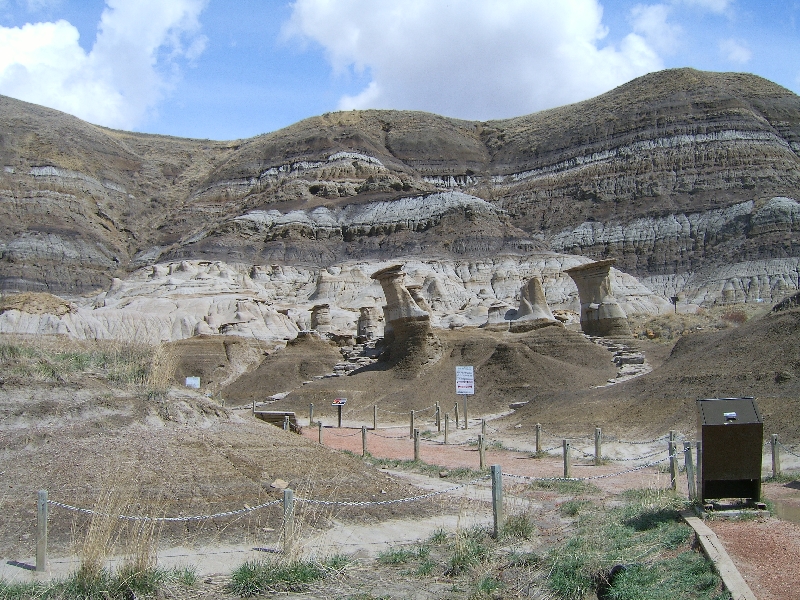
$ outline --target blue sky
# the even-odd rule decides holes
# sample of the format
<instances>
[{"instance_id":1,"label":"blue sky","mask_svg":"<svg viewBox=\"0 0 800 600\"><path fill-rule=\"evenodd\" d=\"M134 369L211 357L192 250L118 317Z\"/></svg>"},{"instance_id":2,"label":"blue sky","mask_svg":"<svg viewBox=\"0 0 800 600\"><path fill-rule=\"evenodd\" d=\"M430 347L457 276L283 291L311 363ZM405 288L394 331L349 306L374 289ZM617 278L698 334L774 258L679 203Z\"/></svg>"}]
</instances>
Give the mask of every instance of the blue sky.
<instances>
[{"instance_id":1,"label":"blue sky","mask_svg":"<svg viewBox=\"0 0 800 600\"><path fill-rule=\"evenodd\" d=\"M424 110L459 118L483 120L515 116L592 97L640 75L664 68L689 66L703 70L752 72L800 93L800 0L779 1L723 0L361 0L49 0L0 0L0 93L62 110L91 122L116 128L197 138L236 139L272 131L316 114L352 108L388 108Z\"/></svg>"}]
</instances>

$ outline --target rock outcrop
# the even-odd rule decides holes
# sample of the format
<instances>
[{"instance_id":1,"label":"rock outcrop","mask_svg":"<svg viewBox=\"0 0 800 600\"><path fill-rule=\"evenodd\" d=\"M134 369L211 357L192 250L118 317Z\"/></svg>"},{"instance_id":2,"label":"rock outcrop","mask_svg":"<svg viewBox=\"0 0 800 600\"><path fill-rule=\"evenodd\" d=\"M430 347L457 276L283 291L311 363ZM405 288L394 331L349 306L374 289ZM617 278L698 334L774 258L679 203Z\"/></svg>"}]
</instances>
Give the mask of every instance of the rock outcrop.
<instances>
[{"instance_id":1,"label":"rock outcrop","mask_svg":"<svg viewBox=\"0 0 800 600\"><path fill-rule=\"evenodd\" d=\"M512 119L477 123L406 111L348 111L311 118L281 130L246 140L214 143L101 129L59 112L0 97L3 138L0 159L0 291L50 291L70 299L107 289L113 278L125 279L142 266L200 260L253 266L272 272L297 266L320 275L318 303L327 301L326 276L320 271L350 261L429 260L498 261L505 257L530 257L549 249L601 259L616 257L618 268L637 277L663 296L689 297L693 303L775 301L797 289L798 225L800 190L800 97L753 75L677 69L646 75L598 97L580 103ZM478 302L465 310L467 322L495 300L515 295L521 283L496 270L473 274ZM446 283L422 280L422 293L435 311L451 309Z\"/></svg>"},{"instance_id":2,"label":"rock outcrop","mask_svg":"<svg viewBox=\"0 0 800 600\"><path fill-rule=\"evenodd\" d=\"M547 303L540 279L534 276L520 289L520 303L510 327L510 331L518 333L549 325L560 325L560 322L555 319Z\"/></svg>"}]
</instances>

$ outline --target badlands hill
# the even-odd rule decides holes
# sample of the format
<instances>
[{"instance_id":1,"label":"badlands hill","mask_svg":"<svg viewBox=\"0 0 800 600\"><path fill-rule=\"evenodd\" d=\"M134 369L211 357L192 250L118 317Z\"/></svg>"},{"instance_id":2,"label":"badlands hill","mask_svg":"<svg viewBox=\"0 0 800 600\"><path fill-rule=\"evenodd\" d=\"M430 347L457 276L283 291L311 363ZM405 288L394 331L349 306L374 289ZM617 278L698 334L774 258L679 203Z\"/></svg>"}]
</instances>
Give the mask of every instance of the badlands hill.
<instances>
[{"instance_id":1,"label":"badlands hill","mask_svg":"<svg viewBox=\"0 0 800 600\"><path fill-rule=\"evenodd\" d=\"M548 251L618 259L617 266L665 297L678 293L695 302L772 300L797 287L800 166L800 97L754 75L676 69L647 75L591 100L504 121L468 122L419 112L359 111L325 114L252 139L223 142L184 139L109 130L48 109L0 96L0 160L4 167L0 180L0 287L4 291L45 291L70 296L107 288L113 276L123 279L140 266L185 259L208 260L251 265L301 265L315 270L351 260L389 260L401 257L467 259Z\"/></svg>"}]
</instances>

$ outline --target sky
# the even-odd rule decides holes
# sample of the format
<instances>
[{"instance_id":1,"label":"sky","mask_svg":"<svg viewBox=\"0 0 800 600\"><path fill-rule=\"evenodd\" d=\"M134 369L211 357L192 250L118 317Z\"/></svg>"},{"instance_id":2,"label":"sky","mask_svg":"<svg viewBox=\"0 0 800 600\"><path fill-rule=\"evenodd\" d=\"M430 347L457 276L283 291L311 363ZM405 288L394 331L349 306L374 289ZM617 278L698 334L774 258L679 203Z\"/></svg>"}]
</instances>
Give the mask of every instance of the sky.
<instances>
[{"instance_id":1,"label":"sky","mask_svg":"<svg viewBox=\"0 0 800 600\"><path fill-rule=\"evenodd\" d=\"M645 73L676 67L755 73L800 94L800 0L211 0L0 0L0 94L58 109L99 125L120 129L204 139L233 140L274 131L305 118L333 111L369 108L419 110L470 120L488 120L518 116L596 96Z\"/></svg>"}]
</instances>

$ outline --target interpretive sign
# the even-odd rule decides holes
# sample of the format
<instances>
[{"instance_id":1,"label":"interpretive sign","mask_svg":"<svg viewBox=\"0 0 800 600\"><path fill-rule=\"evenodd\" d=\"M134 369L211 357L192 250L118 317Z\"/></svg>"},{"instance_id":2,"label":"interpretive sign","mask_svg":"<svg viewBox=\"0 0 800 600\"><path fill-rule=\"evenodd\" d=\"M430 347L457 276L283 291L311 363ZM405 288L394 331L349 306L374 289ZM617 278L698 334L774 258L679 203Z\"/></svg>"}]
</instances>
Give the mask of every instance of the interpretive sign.
<instances>
[{"instance_id":1,"label":"interpretive sign","mask_svg":"<svg viewBox=\"0 0 800 600\"><path fill-rule=\"evenodd\" d=\"M185 385L187 388L200 389L200 377L192 376L187 376L185 379Z\"/></svg>"},{"instance_id":2,"label":"interpretive sign","mask_svg":"<svg viewBox=\"0 0 800 600\"><path fill-rule=\"evenodd\" d=\"M341 406L347 403L347 398L337 398L332 402L332 406Z\"/></svg>"},{"instance_id":3,"label":"interpretive sign","mask_svg":"<svg viewBox=\"0 0 800 600\"><path fill-rule=\"evenodd\" d=\"M473 366L456 366L456 393L459 395L474 395L475 391L474 374L474 370Z\"/></svg>"}]
</instances>

